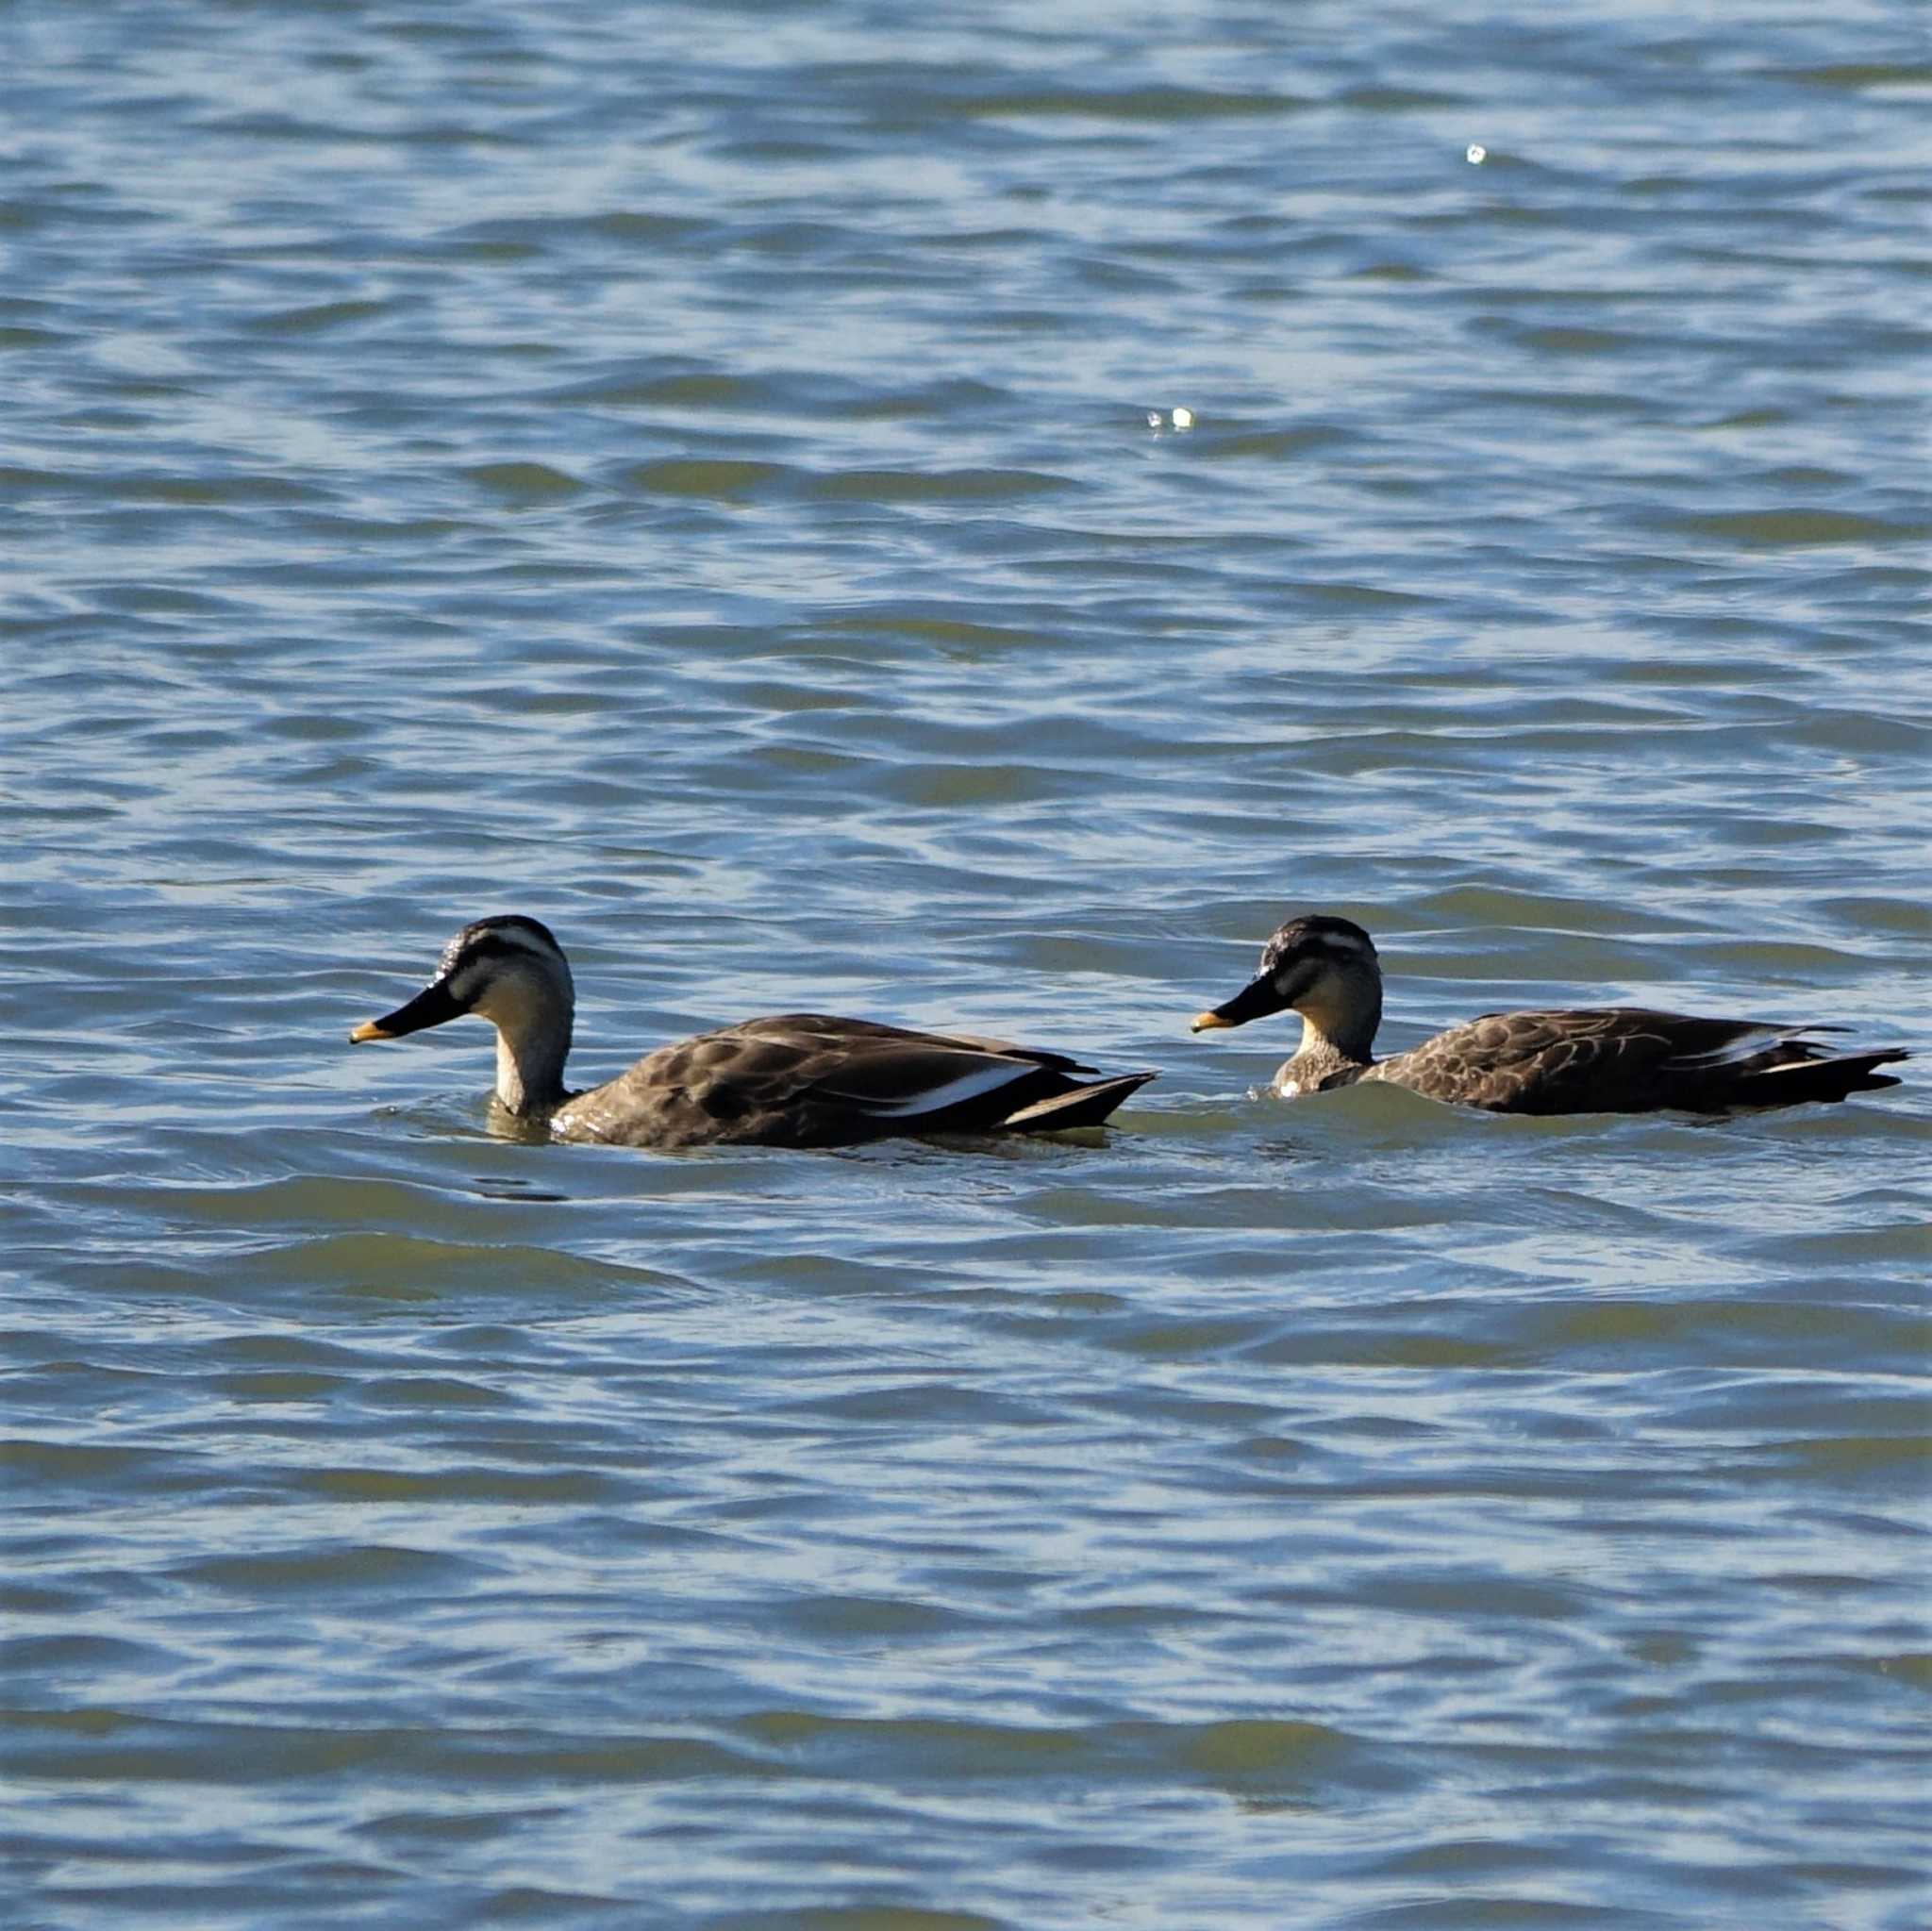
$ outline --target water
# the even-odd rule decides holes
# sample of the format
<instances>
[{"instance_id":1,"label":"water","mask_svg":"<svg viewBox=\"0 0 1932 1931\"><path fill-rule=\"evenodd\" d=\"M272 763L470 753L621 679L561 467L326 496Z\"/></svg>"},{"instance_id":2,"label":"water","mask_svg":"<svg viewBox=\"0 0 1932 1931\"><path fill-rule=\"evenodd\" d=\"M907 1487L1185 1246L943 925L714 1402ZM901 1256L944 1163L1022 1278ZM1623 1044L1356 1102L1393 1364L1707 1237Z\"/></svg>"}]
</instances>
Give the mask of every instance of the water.
<instances>
[{"instance_id":1,"label":"water","mask_svg":"<svg viewBox=\"0 0 1932 1931\"><path fill-rule=\"evenodd\" d=\"M1849 1107L1731 1121L1473 1119L1376 1088L1291 1107L1250 1096L1293 1042L1284 1026L1190 1040L1291 907L1356 916L1383 941L1392 1048L1496 1005L1597 998L1845 1023L1872 1042L1928 1046L1925 42L1913 9L1104 8L16 5L3 13L7 866L5 1772L9 1925L701 1925L708 1931L978 1931L1062 1926L1907 1926L1926 1922L1928 1074ZM502 909L544 917L574 956L584 1079L704 1022L801 1006L1018 1035L1160 1074L1104 1140L652 1156L492 1137L480 1027L351 1051L346 1029L410 992L458 924Z\"/></svg>"}]
</instances>

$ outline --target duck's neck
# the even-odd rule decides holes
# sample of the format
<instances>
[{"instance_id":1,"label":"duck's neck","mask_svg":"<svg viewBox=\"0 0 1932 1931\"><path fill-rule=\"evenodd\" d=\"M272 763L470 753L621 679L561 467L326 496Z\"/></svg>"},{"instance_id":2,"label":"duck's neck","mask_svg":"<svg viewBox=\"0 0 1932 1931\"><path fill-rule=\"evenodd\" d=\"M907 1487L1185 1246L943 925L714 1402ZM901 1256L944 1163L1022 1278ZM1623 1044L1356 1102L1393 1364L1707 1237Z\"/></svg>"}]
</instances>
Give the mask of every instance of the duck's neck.
<instances>
[{"instance_id":1,"label":"duck's neck","mask_svg":"<svg viewBox=\"0 0 1932 1931\"><path fill-rule=\"evenodd\" d=\"M514 1024L497 1024L497 1064L495 1092L498 1102L512 1114L526 1116L551 1111L568 1096L562 1074L572 1041L572 1014L567 1007L519 1013Z\"/></svg>"},{"instance_id":2,"label":"duck's neck","mask_svg":"<svg viewBox=\"0 0 1932 1931\"><path fill-rule=\"evenodd\" d=\"M1373 1044L1381 1016L1382 997L1378 975L1357 974L1333 989L1333 996L1306 1001L1298 1007L1303 1022L1302 1040L1294 1056L1279 1071L1275 1084L1285 1090L1315 1091L1325 1086L1348 1083L1373 1064Z\"/></svg>"}]
</instances>

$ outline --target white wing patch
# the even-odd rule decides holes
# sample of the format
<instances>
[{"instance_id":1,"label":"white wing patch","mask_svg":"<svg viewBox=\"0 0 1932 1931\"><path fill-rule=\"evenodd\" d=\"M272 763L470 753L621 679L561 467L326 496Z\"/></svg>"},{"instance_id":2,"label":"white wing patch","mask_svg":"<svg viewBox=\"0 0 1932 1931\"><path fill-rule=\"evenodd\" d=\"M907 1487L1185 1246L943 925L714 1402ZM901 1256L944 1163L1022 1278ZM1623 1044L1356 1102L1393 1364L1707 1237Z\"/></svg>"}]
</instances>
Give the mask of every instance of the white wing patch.
<instances>
[{"instance_id":1,"label":"white wing patch","mask_svg":"<svg viewBox=\"0 0 1932 1931\"><path fill-rule=\"evenodd\" d=\"M880 1103L865 1102L867 1112L878 1117L908 1117L937 1112L992 1092L1029 1076L1038 1070L1030 1064L1007 1065L995 1064L977 1068L957 1077L901 1099Z\"/></svg>"},{"instance_id":2,"label":"white wing patch","mask_svg":"<svg viewBox=\"0 0 1932 1931\"><path fill-rule=\"evenodd\" d=\"M1780 1026L1774 1024L1741 1023L1736 1038L1701 1054L1674 1054L1663 1063L1674 1068L1715 1068L1740 1064L1779 1046L1789 1044L1810 1046L1815 1043L1806 1036L1821 1031L1841 1030L1834 1026L1807 1025Z\"/></svg>"}]
</instances>

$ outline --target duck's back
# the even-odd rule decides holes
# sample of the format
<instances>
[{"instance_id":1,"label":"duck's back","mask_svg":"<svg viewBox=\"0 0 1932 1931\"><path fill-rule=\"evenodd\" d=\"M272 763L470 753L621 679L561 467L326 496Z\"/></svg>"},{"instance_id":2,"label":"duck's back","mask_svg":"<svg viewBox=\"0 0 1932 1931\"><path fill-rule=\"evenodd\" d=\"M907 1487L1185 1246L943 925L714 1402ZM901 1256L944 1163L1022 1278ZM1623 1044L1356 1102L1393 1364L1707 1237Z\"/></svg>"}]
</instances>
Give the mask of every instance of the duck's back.
<instances>
[{"instance_id":1,"label":"duck's back","mask_svg":"<svg viewBox=\"0 0 1932 1931\"><path fill-rule=\"evenodd\" d=\"M1898 1083L1873 1067L1905 1056L1896 1052L1838 1056L1804 1035L1830 1028L1780 1026L1628 1007L1596 1007L1489 1013L1371 1067L1362 1077L1395 1082L1437 1099L1494 1110L1536 1114L1675 1109L1705 1111L1828 1099Z\"/></svg>"}]
</instances>

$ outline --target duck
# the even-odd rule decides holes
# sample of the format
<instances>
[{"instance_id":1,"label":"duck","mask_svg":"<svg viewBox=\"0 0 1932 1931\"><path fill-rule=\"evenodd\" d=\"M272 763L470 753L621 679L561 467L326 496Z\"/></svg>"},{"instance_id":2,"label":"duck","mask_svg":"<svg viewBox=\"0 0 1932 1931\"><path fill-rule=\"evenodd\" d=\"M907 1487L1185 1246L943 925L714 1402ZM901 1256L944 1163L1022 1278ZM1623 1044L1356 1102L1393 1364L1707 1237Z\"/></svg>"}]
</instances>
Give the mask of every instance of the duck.
<instances>
[{"instance_id":1,"label":"duck","mask_svg":"<svg viewBox=\"0 0 1932 1931\"><path fill-rule=\"evenodd\" d=\"M1383 989L1378 955L1367 930L1344 918L1316 913L1290 918L1266 941L1257 976L1230 1000L1193 1018L1192 1032L1234 1027L1285 1009L1300 1013L1304 1027L1299 1050L1274 1074L1274 1090L1291 1098L1366 1081L1388 1081L1441 1101L1498 1112L1540 1115L1676 1109L1703 1113L1843 1100L1851 1094L1897 1086L1900 1078L1875 1069L1910 1057L1900 1047L1840 1054L1811 1036L1845 1029L1832 1024L1787 1025L1631 1007L1591 1007L1491 1012L1445 1031L1408 1051L1376 1061L1372 1049L1382 1013Z\"/></svg>"},{"instance_id":2,"label":"duck","mask_svg":"<svg viewBox=\"0 0 1932 1931\"><path fill-rule=\"evenodd\" d=\"M826 1149L902 1135L1055 1131L1098 1125L1155 1073L1101 1075L1068 1055L971 1035L921 1032L860 1019L797 1013L750 1019L657 1048L604 1085L573 1093L563 1083L575 1013L575 984L564 952L550 929L533 917L502 914L469 923L447 942L430 984L396 1010L352 1029L351 1043L396 1040L473 1013L497 1029L496 1103L517 1120L546 1121L552 1139L660 1149L734 1144Z\"/></svg>"}]
</instances>

